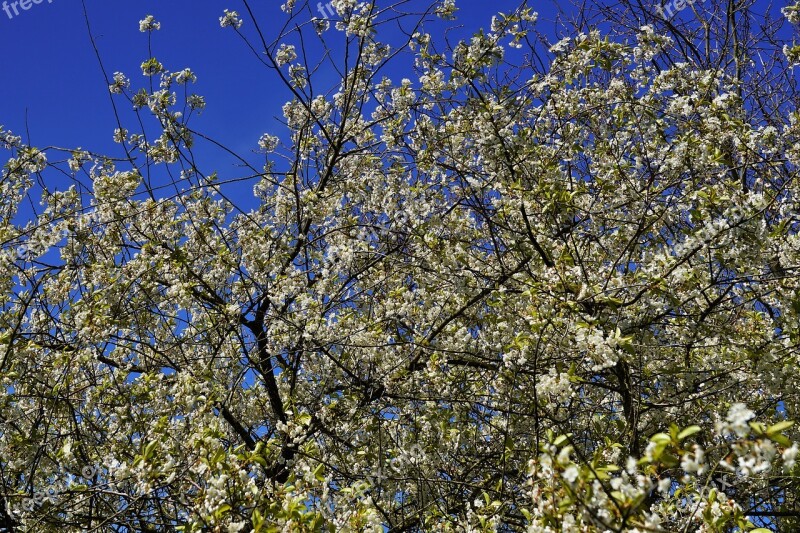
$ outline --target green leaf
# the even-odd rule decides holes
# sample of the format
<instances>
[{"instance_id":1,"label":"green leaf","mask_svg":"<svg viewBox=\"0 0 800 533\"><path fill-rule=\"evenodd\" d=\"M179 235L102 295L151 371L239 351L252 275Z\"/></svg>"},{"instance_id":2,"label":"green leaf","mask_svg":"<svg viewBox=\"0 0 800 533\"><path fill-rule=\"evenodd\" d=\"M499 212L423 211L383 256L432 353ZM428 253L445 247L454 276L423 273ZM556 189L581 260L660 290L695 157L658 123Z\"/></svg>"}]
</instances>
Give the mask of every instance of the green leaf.
<instances>
[{"instance_id":1,"label":"green leaf","mask_svg":"<svg viewBox=\"0 0 800 533\"><path fill-rule=\"evenodd\" d=\"M566 435L561 435L557 437L553 443L555 446L559 447L566 443L569 438L572 434L568 434Z\"/></svg>"},{"instance_id":2,"label":"green leaf","mask_svg":"<svg viewBox=\"0 0 800 533\"><path fill-rule=\"evenodd\" d=\"M660 462L670 467L678 465L680 461L677 457L669 453L665 453L660 458Z\"/></svg>"},{"instance_id":3,"label":"green leaf","mask_svg":"<svg viewBox=\"0 0 800 533\"><path fill-rule=\"evenodd\" d=\"M695 434L701 431L701 427L694 425L686 428L678 434L677 439L680 441L682 441L690 436Z\"/></svg>"},{"instance_id":4,"label":"green leaf","mask_svg":"<svg viewBox=\"0 0 800 533\"><path fill-rule=\"evenodd\" d=\"M659 444L664 443L668 443L672 440L670 436L668 434L664 433L658 433L654 435L649 439L653 442Z\"/></svg>"},{"instance_id":5,"label":"green leaf","mask_svg":"<svg viewBox=\"0 0 800 533\"><path fill-rule=\"evenodd\" d=\"M264 523L264 519L261 513L258 509L254 509L252 513L251 519L253 526L254 531L256 532L260 531Z\"/></svg>"},{"instance_id":6,"label":"green leaf","mask_svg":"<svg viewBox=\"0 0 800 533\"><path fill-rule=\"evenodd\" d=\"M225 503L226 504L222 504L216 511L214 515L221 516L225 513L231 510L232 508L229 504Z\"/></svg>"},{"instance_id":7,"label":"green leaf","mask_svg":"<svg viewBox=\"0 0 800 533\"><path fill-rule=\"evenodd\" d=\"M324 466L323 464L319 464L316 468L313 473L316 480L321 482L325 480L324 473Z\"/></svg>"},{"instance_id":8,"label":"green leaf","mask_svg":"<svg viewBox=\"0 0 800 533\"><path fill-rule=\"evenodd\" d=\"M773 435L768 435L768 438L772 441L787 447L791 446L792 443L790 439L784 435L780 434Z\"/></svg>"},{"instance_id":9,"label":"green leaf","mask_svg":"<svg viewBox=\"0 0 800 533\"><path fill-rule=\"evenodd\" d=\"M795 423L792 421L786 421L782 421L775 424L769 427L766 432L770 436L774 434L780 433L791 426Z\"/></svg>"},{"instance_id":10,"label":"green leaf","mask_svg":"<svg viewBox=\"0 0 800 533\"><path fill-rule=\"evenodd\" d=\"M158 444L158 442L156 441L150 441L145 447L142 456L145 461L147 461L150 457Z\"/></svg>"}]
</instances>

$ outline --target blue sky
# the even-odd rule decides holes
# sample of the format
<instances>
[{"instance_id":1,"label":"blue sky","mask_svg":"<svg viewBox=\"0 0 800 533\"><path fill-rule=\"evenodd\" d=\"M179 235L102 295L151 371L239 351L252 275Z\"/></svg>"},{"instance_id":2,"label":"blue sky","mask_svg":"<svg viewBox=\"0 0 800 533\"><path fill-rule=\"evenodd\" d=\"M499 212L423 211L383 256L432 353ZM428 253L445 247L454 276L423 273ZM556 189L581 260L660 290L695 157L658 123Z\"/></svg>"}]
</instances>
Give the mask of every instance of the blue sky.
<instances>
[{"instance_id":1,"label":"blue sky","mask_svg":"<svg viewBox=\"0 0 800 533\"><path fill-rule=\"evenodd\" d=\"M187 0L154 1L85 0L93 34L108 73L121 70L130 76L136 88L144 85L139 64L148 57L147 36L138 31L138 20L151 13L162 23L162 30L153 34L153 53L171 72L190 66L199 78L193 90L206 98L208 107L191 125L241 153L253 150L260 135L265 132L281 135L285 132L275 119L287 97L273 73L261 66L232 30L220 28L218 19L224 8L244 11L241 1ZM24 0L41 2L10 16L0 9L0 47L4 74L0 89L0 124L20 135L35 146L81 147L100 153L120 155L120 148L111 141L115 122L107 90L89 39L81 3L76 0ZM464 36L482 26L487 26L495 10L514 7L516 1L457 0L459 11L456 35ZM286 17L280 9L281 0L261 0L251 2L267 36L275 36ZM552 28L556 0L533 0L530 5L540 12L540 30ZM224 175L229 161L213 150L206 150L201 155ZM127 102L119 100L121 107L129 109ZM408 73L390 73L399 78Z\"/></svg>"},{"instance_id":2,"label":"blue sky","mask_svg":"<svg viewBox=\"0 0 800 533\"><path fill-rule=\"evenodd\" d=\"M153 1L85 0L93 32L108 75L118 70L126 73L137 88L144 84L139 64L148 57L147 35L139 32L138 21L151 13L162 23L161 30L153 33L153 53L171 72L190 66L199 77L193 91L206 97L207 108L193 123L193 127L213 136L238 152L253 150L261 133L283 134L283 129L275 119L288 97L273 73L261 66L232 30L220 28L218 19L225 8L245 11L240 1L186 0ZM112 142L115 121L106 86L90 42L81 3L75 0L41 0L41 4L31 4L28 10L8 8L12 17L0 9L0 47L5 74L0 85L0 123L36 146L78 147L111 155L121 155L119 146ZM457 24L470 31L487 25L498 4L479 0L461 0ZM285 19L278 0L263 0L251 3L266 35L274 37ZM130 106L121 99L117 102L127 110Z\"/></svg>"}]
</instances>

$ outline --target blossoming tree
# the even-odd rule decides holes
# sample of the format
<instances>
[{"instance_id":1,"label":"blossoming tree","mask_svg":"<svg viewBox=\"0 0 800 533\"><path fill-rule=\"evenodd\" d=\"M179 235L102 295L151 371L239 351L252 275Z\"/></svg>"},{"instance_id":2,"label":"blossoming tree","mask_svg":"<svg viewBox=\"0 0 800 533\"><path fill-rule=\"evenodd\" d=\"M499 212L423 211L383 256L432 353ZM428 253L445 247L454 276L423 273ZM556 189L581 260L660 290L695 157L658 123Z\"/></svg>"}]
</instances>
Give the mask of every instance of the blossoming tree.
<instances>
[{"instance_id":1,"label":"blossoming tree","mask_svg":"<svg viewBox=\"0 0 800 533\"><path fill-rule=\"evenodd\" d=\"M287 1L285 30L272 42L245 0L240 11L226 10L219 21L230 37L239 36L293 96L283 107L286 135L252 140L265 157L260 167L241 157L242 176L220 175L195 164L195 150L220 143L188 124L206 102L192 93L193 71L170 72L156 57L142 62L143 87L121 72L107 79L117 106L133 106L141 121L115 128L125 158L27 144L0 128L0 142L10 157L1 174L0 439L0 526L9 531L673 531L791 530L799 525L796 415L800 406L800 249L797 170L800 159L800 115L779 93L763 95L764 84L744 83L753 64L673 60L686 43L647 23L619 39L586 29L543 49L534 11L523 5L499 15L471 39L447 46L441 29L458 14L453 2L333 0L331 19L320 19L313 3ZM231 200L225 184L252 179L253 208ZM48 189L43 177L58 172L74 180L67 190ZM795 50L788 46L772 67L778 73L790 70ZM324 86L316 72L339 72L336 86ZM161 29L153 16L139 22L145 34ZM779 101L780 117L753 105ZM789 23L797 23L799 6L786 7Z\"/></svg>"}]
</instances>

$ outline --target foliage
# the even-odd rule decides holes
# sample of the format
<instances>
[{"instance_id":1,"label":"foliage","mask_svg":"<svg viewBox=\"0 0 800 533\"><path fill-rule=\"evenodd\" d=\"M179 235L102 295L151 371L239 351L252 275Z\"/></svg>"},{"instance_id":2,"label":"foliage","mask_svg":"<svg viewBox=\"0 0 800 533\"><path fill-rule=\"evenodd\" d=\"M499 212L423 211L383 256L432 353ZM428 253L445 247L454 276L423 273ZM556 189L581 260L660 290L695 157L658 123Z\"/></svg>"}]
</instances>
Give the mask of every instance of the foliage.
<instances>
[{"instance_id":1,"label":"foliage","mask_svg":"<svg viewBox=\"0 0 800 533\"><path fill-rule=\"evenodd\" d=\"M35 148L0 128L0 141L10 157L2 172L0 352L0 517L7 529L23 531L731 531L798 527L797 413L800 408L800 300L797 166L800 161L800 113L766 116L758 98L785 106L784 95L746 92L746 65L675 61L676 38L645 24L627 39L606 37L597 30L579 32L542 51L535 13L525 5L494 18L489 28L448 49L441 31L457 13L454 3L332 1L337 17L313 20L315 6L288 0L285 30L273 43L266 40L250 10L224 12L219 20L227 36L239 35L293 95L283 108L286 134L252 139L263 155L263 168L241 156L242 175L204 171L195 164L196 149L220 144L189 125L206 103L191 91L193 71L172 72L155 57L144 57L142 88L120 72L107 80L117 106L133 106L140 121L117 125L114 136L127 156L115 159L79 149ZM252 179L254 207L230 200L225 187ZM139 23L142 32L168 31L150 16ZM46 186L59 173L73 182L65 191ZM318 82L333 71L341 74L334 88Z\"/></svg>"}]
</instances>

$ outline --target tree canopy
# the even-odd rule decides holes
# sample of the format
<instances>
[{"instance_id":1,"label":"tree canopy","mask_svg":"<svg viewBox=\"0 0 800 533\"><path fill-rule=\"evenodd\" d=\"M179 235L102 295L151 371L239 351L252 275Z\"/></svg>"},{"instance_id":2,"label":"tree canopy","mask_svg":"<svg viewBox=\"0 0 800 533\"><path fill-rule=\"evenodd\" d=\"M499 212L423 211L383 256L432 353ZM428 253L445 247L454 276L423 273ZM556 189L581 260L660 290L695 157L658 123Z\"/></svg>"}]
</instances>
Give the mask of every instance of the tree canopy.
<instances>
[{"instance_id":1,"label":"tree canopy","mask_svg":"<svg viewBox=\"0 0 800 533\"><path fill-rule=\"evenodd\" d=\"M162 64L156 47L136 74L104 70L119 122L108 126L121 150L112 156L72 147L32 146L0 127L0 147L9 159L0 173L0 527L10 531L180 531L189 532L390 531L672 532L791 531L800 528L796 417L800 408L800 183L800 116L793 72L800 50L791 40L800 18L800 3L784 7L785 20L769 19L747 1L689 2L682 16L635 2L588 3L563 12L554 39L526 3L506 8L468 39L452 42L446 28L459 23L454 0L333 0L323 14L313 2L286 0L281 34L268 36L247 0L219 16L224 38L238 38L287 93L280 133L251 140L260 160L228 148L195 125L206 100L192 91L196 73ZM213 148L238 159L238 169L200 168L194 154ZM149 15L138 22L144 38L168 28ZM246 202L228 192L243 181L253 192Z\"/></svg>"}]
</instances>

